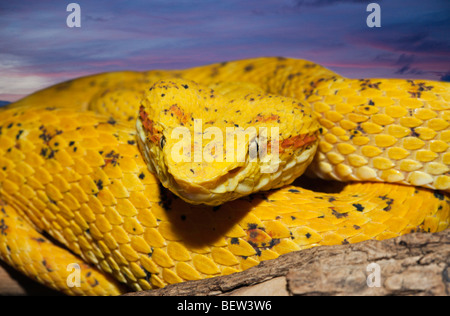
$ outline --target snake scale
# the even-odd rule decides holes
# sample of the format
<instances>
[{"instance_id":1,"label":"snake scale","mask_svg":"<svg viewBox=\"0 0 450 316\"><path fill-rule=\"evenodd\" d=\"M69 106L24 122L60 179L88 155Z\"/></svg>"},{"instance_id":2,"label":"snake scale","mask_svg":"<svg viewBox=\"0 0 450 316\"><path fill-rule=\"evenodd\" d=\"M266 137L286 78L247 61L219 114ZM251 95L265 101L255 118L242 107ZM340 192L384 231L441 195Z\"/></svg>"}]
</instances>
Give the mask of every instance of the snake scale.
<instances>
[{"instance_id":1,"label":"snake scale","mask_svg":"<svg viewBox=\"0 0 450 316\"><path fill-rule=\"evenodd\" d=\"M348 79L310 61L275 57L268 57L226 62L182 70L134 72L128 71L105 73L74 79L34 93L0 110L0 259L37 281L62 292L74 295L116 295L131 290L145 290L163 287L169 284L235 273L286 253L322 245L337 245L373 239L381 240L416 231L433 232L447 229L450 219L450 129L450 83L422 80L374 79ZM280 166L280 174L258 175L259 182L247 182L256 173L245 167L226 163L171 165L160 153L172 145L153 117L159 116L165 126L190 125L196 115L201 115L205 126L228 126L259 123L280 125L280 154L288 157ZM305 169L308 162L307 174L346 182L337 190L317 192L306 188L311 180L301 176L304 186L294 181ZM222 178L238 174L246 169L243 186ZM191 180L199 186L192 192L188 181L182 181L190 171L197 176ZM79 267L78 282L75 286L67 280L76 280L73 264ZM198 203L188 203L205 197L205 190L215 191ZM218 98L227 110L214 105ZM221 180L209 177L218 172Z\"/></svg>"}]
</instances>

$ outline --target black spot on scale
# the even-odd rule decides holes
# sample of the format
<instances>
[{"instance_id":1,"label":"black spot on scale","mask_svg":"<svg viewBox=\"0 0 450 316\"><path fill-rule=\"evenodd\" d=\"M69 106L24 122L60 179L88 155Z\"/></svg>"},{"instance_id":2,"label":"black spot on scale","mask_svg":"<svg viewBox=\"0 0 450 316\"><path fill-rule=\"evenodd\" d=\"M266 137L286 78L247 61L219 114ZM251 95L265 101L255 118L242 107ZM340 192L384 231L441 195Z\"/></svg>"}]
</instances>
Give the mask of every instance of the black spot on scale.
<instances>
[{"instance_id":1,"label":"black spot on scale","mask_svg":"<svg viewBox=\"0 0 450 316\"><path fill-rule=\"evenodd\" d=\"M94 282L90 284L92 288L93 288L99 285L99 281L98 280L94 278Z\"/></svg>"},{"instance_id":2,"label":"black spot on scale","mask_svg":"<svg viewBox=\"0 0 450 316\"><path fill-rule=\"evenodd\" d=\"M47 159L51 159L54 158L54 154L58 151L56 149L56 151L49 147L43 147L40 152L40 155L45 158Z\"/></svg>"},{"instance_id":3,"label":"black spot on scale","mask_svg":"<svg viewBox=\"0 0 450 316\"><path fill-rule=\"evenodd\" d=\"M351 205L355 207L357 211L362 212L364 210L364 206L360 205L362 204L356 203L357 204L353 204Z\"/></svg>"},{"instance_id":4,"label":"black spot on scale","mask_svg":"<svg viewBox=\"0 0 450 316\"><path fill-rule=\"evenodd\" d=\"M270 242L268 247L269 249L273 248L273 247L281 242L280 238L273 238Z\"/></svg>"},{"instance_id":5,"label":"black spot on scale","mask_svg":"<svg viewBox=\"0 0 450 316\"><path fill-rule=\"evenodd\" d=\"M384 201L385 201L387 205L385 208L382 209L385 211L390 211L392 207L392 205L394 201L394 199L390 198L386 195L383 196L379 196L377 197Z\"/></svg>"},{"instance_id":6,"label":"black spot on scale","mask_svg":"<svg viewBox=\"0 0 450 316\"><path fill-rule=\"evenodd\" d=\"M417 132L416 132L414 127L410 128L411 131L410 136L415 137L420 137L420 134Z\"/></svg>"},{"instance_id":7,"label":"black spot on scale","mask_svg":"<svg viewBox=\"0 0 450 316\"><path fill-rule=\"evenodd\" d=\"M294 189L289 189L288 191L292 193L298 193L301 191Z\"/></svg>"},{"instance_id":8,"label":"black spot on scale","mask_svg":"<svg viewBox=\"0 0 450 316\"><path fill-rule=\"evenodd\" d=\"M103 189L103 184L102 180L99 179L98 181L94 181L94 182L96 185L99 191Z\"/></svg>"},{"instance_id":9,"label":"black spot on scale","mask_svg":"<svg viewBox=\"0 0 450 316\"><path fill-rule=\"evenodd\" d=\"M261 256L262 252L258 247L258 246L250 241L248 243L253 247L256 252L257 257L258 256Z\"/></svg>"},{"instance_id":10,"label":"black spot on scale","mask_svg":"<svg viewBox=\"0 0 450 316\"><path fill-rule=\"evenodd\" d=\"M335 210L333 206L331 209L332 213L332 215L334 215L337 219L344 218L348 217L348 213L341 213Z\"/></svg>"},{"instance_id":11,"label":"black spot on scale","mask_svg":"<svg viewBox=\"0 0 450 316\"><path fill-rule=\"evenodd\" d=\"M9 227L5 224L4 219L1 219L0 222L0 234L5 236L7 235L6 231L8 228Z\"/></svg>"},{"instance_id":12,"label":"black spot on scale","mask_svg":"<svg viewBox=\"0 0 450 316\"><path fill-rule=\"evenodd\" d=\"M138 177L142 180L145 178L145 174L142 172L141 172Z\"/></svg>"},{"instance_id":13,"label":"black spot on scale","mask_svg":"<svg viewBox=\"0 0 450 316\"><path fill-rule=\"evenodd\" d=\"M246 72L248 72L253 70L254 68L255 67L251 64L250 64L248 65L244 68L245 73Z\"/></svg>"},{"instance_id":14,"label":"black spot on scale","mask_svg":"<svg viewBox=\"0 0 450 316\"><path fill-rule=\"evenodd\" d=\"M20 137L23 132L23 130L19 130L17 135L16 136L16 140L19 140Z\"/></svg>"},{"instance_id":15,"label":"black spot on scale","mask_svg":"<svg viewBox=\"0 0 450 316\"><path fill-rule=\"evenodd\" d=\"M256 229L257 229L258 225L255 223L248 223L247 225L249 230Z\"/></svg>"},{"instance_id":16,"label":"black spot on scale","mask_svg":"<svg viewBox=\"0 0 450 316\"><path fill-rule=\"evenodd\" d=\"M258 237L258 232L254 230L252 230L249 235L250 238L253 239Z\"/></svg>"},{"instance_id":17,"label":"black spot on scale","mask_svg":"<svg viewBox=\"0 0 450 316\"><path fill-rule=\"evenodd\" d=\"M53 272L53 268L52 270L51 267L48 265L46 260L44 260L46 259L42 260L42 263L45 268L46 268L47 272Z\"/></svg>"},{"instance_id":18,"label":"black spot on scale","mask_svg":"<svg viewBox=\"0 0 450 316\"><path fill-rule=\"evenodd\" d=\"M118 122L112 117L111 116L107 122L107 123L111 125L114 125Z\"/></svg>"},{"instance_id":19,"label":"black spot on scale","mask_svg":"<svg viewBox=\"0 0 450 316\"><path fill-rule=\"evenodd\" d=\"M34 237L30 239L34 240L40 244L41 243L47 242L46 241L44 238L40 237Z\"/></svg>"}]
</instances>

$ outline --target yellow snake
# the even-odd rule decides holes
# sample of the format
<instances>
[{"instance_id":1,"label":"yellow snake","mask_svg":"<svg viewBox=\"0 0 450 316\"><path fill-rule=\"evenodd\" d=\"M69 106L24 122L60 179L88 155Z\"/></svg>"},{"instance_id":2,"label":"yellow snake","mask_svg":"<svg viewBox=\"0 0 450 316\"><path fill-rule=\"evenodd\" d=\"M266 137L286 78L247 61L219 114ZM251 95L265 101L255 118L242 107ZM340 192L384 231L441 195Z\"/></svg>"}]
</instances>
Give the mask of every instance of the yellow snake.
<instances>
[{"instance_id":1,"label":"yellow snake","mask_svg":"<svg viewBox=\"0 0 450 316\"><path fill-rule=\"evenodd\" d=\"M450 151L450 83L423 80L359 79L344 78L317 64L302 60L272 57L227 62L178 71L114 72L74 79L34 93L0 110L0 259L41 283L68 294L81 295L116 295L127 291L159 288L169 284L235 273L286 253L317 246L353 243L369 239L384 239L415 231L434 232L447 229L450 219ZM177 142L169 134L175 127L184 126L191 132L195 119L202 119L203 127L217 127L225 133L226 127L270 126L280 129L278 169L271 173L261 173L257 167L264 162L204 161L174 163L169 156ZM308 173L323 178L349 182L340 190L316 192L291 183L307 168ZM259 137L257 147L271 147ZM250 146L252 137L241 141ZM312 180L302 178L307 188Z\"/></svg>"}]
</instances>

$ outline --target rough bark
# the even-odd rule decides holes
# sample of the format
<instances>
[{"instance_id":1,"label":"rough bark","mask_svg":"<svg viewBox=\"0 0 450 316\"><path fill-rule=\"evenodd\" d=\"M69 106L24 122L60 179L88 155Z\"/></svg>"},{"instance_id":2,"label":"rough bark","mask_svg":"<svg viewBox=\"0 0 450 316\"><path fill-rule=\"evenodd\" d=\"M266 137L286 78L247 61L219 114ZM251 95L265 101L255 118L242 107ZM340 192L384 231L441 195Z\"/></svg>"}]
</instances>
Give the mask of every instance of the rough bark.
<instances>
[{"instance_id":1,"label":"rough bark","mask_svg":"<svg viewBox=\"0 0 450 316\"><path fill-rule=\"evenodd\" d=\"M273 260L264 262L257 266L246 271L226 276L171 285L163 289L129 293L134 296L201 295L244 295L248 296L269 295L283 296L290 295L437 295L446 296L450 294L450 229L443 232L434 234L415 233L392 239L381 241L368 241L356 244L320 247L287 254ZM0 266L0 295L51 294L52 293L21 277L10 269ZM368 286L368 282L380 280L380 286ZM377 275L377 267L379 267L379 279Z\"/></svg>"}]
</instances>

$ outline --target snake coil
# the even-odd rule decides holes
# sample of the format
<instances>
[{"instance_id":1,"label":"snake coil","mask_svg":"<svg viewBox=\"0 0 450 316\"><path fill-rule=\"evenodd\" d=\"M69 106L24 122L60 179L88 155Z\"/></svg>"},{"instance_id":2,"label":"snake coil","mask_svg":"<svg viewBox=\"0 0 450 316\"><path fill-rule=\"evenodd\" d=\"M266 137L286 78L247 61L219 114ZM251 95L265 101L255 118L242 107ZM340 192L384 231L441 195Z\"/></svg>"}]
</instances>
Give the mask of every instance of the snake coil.
<instances>
[{"instance_id":1,"label":"snake coil","mask_svg":"<svg viewBox=\"0 0 450 316\"><path fill-rule=\"evenodd\" d=\"M422 80L376 79L346 79L317 64L302 60L271 57L227 62L178 71L112 72L74 79L31 94L0 111L0 259L27 275L52 288L74 295L116 295L128 290L143 290L162 287L169 284L238 272L285 253L322 245L353 243L369 239L384 239L415 231L435 232L448 228L450 219L450 152L450 87L448 83ZM263 124L280 127L280 173L262 174L246 163L224 162L205 165L200 162L172 163L166 154L175 145L168 132L181 124L189 129L197 117L222 131L228 126L248 127ZM347 182L338 193L316 192L292 183L310 164L306 172L322 178Z\"/></svg>"}]
</instances>

